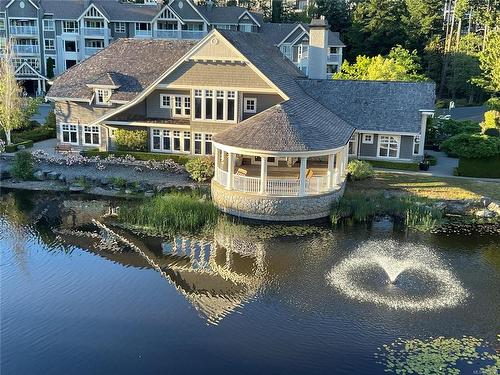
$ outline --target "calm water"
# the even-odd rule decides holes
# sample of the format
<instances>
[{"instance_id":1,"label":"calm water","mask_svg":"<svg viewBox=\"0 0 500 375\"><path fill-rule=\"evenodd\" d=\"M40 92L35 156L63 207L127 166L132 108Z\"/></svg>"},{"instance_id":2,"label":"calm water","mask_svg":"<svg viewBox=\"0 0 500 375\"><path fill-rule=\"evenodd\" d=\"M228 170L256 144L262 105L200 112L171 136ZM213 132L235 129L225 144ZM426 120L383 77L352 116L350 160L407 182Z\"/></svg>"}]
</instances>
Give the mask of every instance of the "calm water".
<instances>
[{"instance_id":1,"label":"calm water","mask_svg":"<svg viewBox=\"0 0 500 375\"><path fill-rule=\"evenodd\" d=\"M325 226L278 227L220 223L212 233L193 237L161 238L135 235L106 223L111 232L92 223L93 217L101 221L114 203L67 196L2 192L0 221L1 277L1 374L107 374L224 373L251 374L264 373L309 374L330 373L383 374L385 367L373 357L379 348L400 338L459 337L470 335L491 342L494 349L500 328L500 247L498 237L486 236L452 237L395 231L389 223L379 222L369 227L361 226L332 230ZM439 261L436 267L446 268L469 294L456 306L430 310L393 309L370 301L358 302L328 283L327 274L336 266L373 240L392 253L410 247L423 248ZM407 281L424 277L409 273L400 278ZM426 293L431 294L436 291L430 276ZM365 280L366 284L379 282L379 275Z\"/></svg>"}]
</instances>

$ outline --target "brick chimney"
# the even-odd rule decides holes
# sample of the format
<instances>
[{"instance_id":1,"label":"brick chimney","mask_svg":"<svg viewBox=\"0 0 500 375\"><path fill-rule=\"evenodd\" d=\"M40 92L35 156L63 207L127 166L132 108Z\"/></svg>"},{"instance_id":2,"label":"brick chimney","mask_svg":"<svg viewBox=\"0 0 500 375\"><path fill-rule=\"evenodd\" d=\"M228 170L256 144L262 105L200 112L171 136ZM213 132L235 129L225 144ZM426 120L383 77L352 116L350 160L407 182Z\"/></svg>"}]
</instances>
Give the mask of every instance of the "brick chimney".
<instances>
[{"instance_id":1,"label":"brick chimney","mask_svg":"<svg viewBox=\"0 0 500 375\"><path fill-rule=\"evenodd\" d=\"M327 73L326 74L327 58L328 34L328 25L323 15L318 19L312 19L309 28L309 50L308 73L309 78L314 79L326 79Z\"/></svg>"}]
</instances>

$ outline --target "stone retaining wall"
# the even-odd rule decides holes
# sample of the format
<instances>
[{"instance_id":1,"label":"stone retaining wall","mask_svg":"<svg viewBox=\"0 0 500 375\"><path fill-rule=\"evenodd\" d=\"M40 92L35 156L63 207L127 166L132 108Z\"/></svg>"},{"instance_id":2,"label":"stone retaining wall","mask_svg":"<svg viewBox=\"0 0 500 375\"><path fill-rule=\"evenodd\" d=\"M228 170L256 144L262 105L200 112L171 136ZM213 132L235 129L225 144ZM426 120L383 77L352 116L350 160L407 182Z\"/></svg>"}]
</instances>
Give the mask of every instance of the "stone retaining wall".
<instances>
[{"instance_id":1,"label":"stone retaining wall","mask_svg":"<svg viewBox=\"0 0 500 375\"><path fill-rule=\"evenodd\" d=\"M212 199L214 203L221 211L235 216L253 219L269 221L292 221L309 220L323 218L329 216L332 203L340 199L344 192L345 182L338 190L325 194L300 197L284 197L262 196L254 194L249 194L227 189L213 180L211 184Z\"/></svg>"}]
</instances>

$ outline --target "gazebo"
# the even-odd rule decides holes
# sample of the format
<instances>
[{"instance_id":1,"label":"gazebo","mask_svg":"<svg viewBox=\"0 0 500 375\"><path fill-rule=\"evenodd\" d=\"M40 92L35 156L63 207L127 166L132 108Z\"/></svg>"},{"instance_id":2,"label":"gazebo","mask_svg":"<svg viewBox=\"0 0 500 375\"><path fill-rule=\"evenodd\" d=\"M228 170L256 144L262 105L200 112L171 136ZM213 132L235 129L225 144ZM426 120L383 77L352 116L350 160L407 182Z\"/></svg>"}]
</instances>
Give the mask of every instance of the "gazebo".
<instances>
[{"instance_id":1,"label":"gazebo","mask_svg":"<svg viewBox=\"0 0 500 375\"><path fill-rule=\"evenodd\" d=\"M285 102L260 113L243 122L239 125L214 136L215 168L215 176L212 182L212 194L214 202L222 211L236 216L261 220L286 221L314 219L324 217L329 215L332 202L340 198L343 192L348 154L348 141L353 131L351 127L338 118L329 118L302 116L295 111L296 107L290 106Z\"/></svg>"}]
</instances>

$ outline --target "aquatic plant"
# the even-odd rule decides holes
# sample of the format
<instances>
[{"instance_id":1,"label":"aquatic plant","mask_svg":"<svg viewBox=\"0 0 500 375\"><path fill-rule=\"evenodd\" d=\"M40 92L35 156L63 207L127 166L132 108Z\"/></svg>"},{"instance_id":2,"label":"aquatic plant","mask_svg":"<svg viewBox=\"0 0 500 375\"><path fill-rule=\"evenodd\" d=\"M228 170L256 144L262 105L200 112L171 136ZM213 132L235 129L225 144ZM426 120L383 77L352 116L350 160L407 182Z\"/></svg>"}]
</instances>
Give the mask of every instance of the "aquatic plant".
<instances>
[{"instance_id":1,"label":"aquatic plant","mask_svg":"<svg viewBox=\"0 0 500 375\"><path fill-rule=\"evenodd\" d=\"M124 224L156 230L157 232L170 235L180 233L192 233L200 231L202 228L215 224L219 215L219 212L212 202L193 192L194 193L173 193L160 195L148 200L142 202L138 205L124 206L119 209L118 220Z\"/></svg>"},{"instance_id":2,"label":"aquatic plant","mask_svg":"<svg viewBox=\"0 0 500 375\"><path fill-rule=\"evenodd\" d=\"M460 338L448 338L440 337L425 339L411 339L407 340L399 339L389 345L383 345L375 355L377 362L385 367L385 371L400 374L460 374L462 369L467 374L497 374L500 369L500 356L491 348L490 344L482 339L470 336L464 336Z\"/></svg>"},{"instance_id":3,"label":"aquatic plant","mask_svg":"<svg viewBox=\"0 0 500 375\"><path fill-rule=\"evenodd\" d=\"M382 194L371 195L361 194L350 194L345 196L337 203L332 208L330 218L332 224L336 225L344 218L351 218L356 222L366 222L371 220L376 216L381 216L388 215L402 221L407 227L419 230L428 231L434 228L442 223L443 216L441 211L433 206L431 201L427 199L405 195L387 197Z\"/></svg>"}]
</instances>

